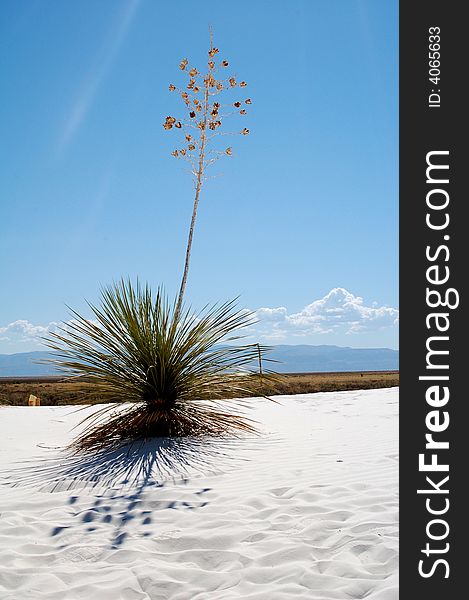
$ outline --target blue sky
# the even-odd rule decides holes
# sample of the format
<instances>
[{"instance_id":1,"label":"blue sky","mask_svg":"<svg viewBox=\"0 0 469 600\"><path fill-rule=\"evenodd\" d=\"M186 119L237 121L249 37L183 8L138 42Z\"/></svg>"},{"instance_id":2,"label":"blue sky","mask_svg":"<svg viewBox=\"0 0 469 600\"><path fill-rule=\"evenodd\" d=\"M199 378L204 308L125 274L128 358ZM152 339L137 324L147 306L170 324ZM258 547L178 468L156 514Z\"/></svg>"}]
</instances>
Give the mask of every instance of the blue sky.
<instances>
[{"instance_id":1,"label":"blue sky","mask_svg":"<svg viewBox=\"0 0 469 600\"><path fill-rule=\"evenodd\" d=\"M85 299L97 301L100 287L124 275L163 285L172 297L179 287L193 198L192 183L182 164L169 155L175 146L174 136L161 127L166 115L184 111L167 85L185 80L177 65L184 56L201 68L206 60L208 24L212 25L220 57L230 60L230 70L249 83L246 92L254 100L245 121L252 134L230 141L234 155L216 164L202 194L186 297L194 307L240 295L240 305L257 311L261 321L251 336L275 343L334 343L356 347L377 346L397 347L398 249L398 2L365 0L279 0L224 3L142 0L82 0L73 3L56 0L4 0L0 6L0 92L2 99L0 125L1 237L0 354L38 349L37 336L68 317L66 304L86 313Z\"/></svg>"}]
</instances>

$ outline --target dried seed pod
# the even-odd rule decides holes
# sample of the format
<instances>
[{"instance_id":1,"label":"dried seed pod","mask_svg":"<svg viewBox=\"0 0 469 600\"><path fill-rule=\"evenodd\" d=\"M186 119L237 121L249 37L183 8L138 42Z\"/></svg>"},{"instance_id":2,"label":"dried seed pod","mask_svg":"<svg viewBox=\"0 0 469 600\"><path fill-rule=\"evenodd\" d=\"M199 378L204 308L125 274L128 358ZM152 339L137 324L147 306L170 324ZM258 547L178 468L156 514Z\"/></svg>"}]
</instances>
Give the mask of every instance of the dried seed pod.
<instances>
[{"instance_id":1,"label":"dried seed pod","mask_svg":"<svg viewBox=\"0 0 469 600\"><path fill-rule=\"evenodd\" d=\"M196 115L194 111L191 111L189 114L190 118L195 118L195 114Z\"/></svg>"},{"instance_id":2,"label":"dried seed pod","mask_svg":"<svg viewBox=\"0 0 469 600\"><path fill-rule=\"evenodd\" d=\"M248 135L250 133L249 129L245 128L244 128L241 133L243 135Z\"/></svg>"},{"instance_id":3,"label":"dried seed pod","mask_svg":"<svg viewBox=\"0 0 469 600\"><path fill-rule=\"evenodd\" d=\"M227 60L223 60L221 64L223 67L227 67L229 63L228 62Z\"/></svg>"},{"instance_id":4,"label":"dried seed pod","mask_svg":"<svg viewBox=\"0 0 469 600\"><path fill-rule=\"evenodd\" d=\"M193 91L194 93L198 93L199 92L199 88L196 86L194 86Z\"/></svg>"},{"instance_id":5,"label":"dried seed pod","mask_svg":"<svg viewBox=\"0 0 469 600\"><path fill-rule=\"evenodd\" d=\"M175 122L176 122L176 119L174 117L168 116L167 116L164 124L163 125L164 129L166 130L170 130Z\"/></svg>"},{"instance_id":6,"label":"dried seed pod","mask_svg":"<svg viewBox=\"0 0 469 600\"><path fill-rule=\"evenodd\" d=\"M210 69L214 69L215 67L215 63L212 61L208 61L208 65Z\"/></svg>"},{"instance_id":7,"label":"dried seed pod","mask_svg":"<svg viewBox=\"0 0 469 600\"><path fill-rule=\"evenodd\" d=\"M232 148L230 147L228 147L225 151L226 154L230 156L232 155Z\"/></svg>"},{"instance_id":8,"label":"dried seed pod","mask_svg":"<svg viewBox=\"0 0 469 600\"><path fill-rule=\"evenodd\" d=\"M249 105L252 104L252 100L249 98L245 100L245 104Z\"/></svg>"},{"instance_id":9,"label":"dried seed pod","mask_svg":"<svg viewBox=\"0 0 469 600\"><path fill-rule=\"evenodd\" d=\"M219 81L216 85L216 89L219 91L221 91L223 88L223 84L220 82Z\"/></svg>"},{"instance_id":10,"label":"dried seed pod","mask_svg":"<svg viewBox=\"0 0 469 600\"><path fill-rule=\"evenodd\" d=\"M247 113L248 112L244 109L242 109L241 111L240 109L240 114L242 115L246 115Z\"/></svg>"},{"instance_id":11,"label":"dried seed pod","mask_svg":"<svg viewBox=\"0 0 469 600\"><path fill-rule=\"evenodd\" d=\"M211 48L209 52L208 51L209 56L213 58L215 55L216 54L219 52L218 48Z\"/></svg>"},{"instance_id":12,"label":"dried seed pod","mask_svg":"<svg viewBox=\"0 0 469 600\"><path fill-rule=\"evenodd\" d=\"M181 70L185 70L186 66L187 66L188 62L187 58L186 58L182 60L179 66Z\"/></svg>"},{"instance_id":13,"label":"dried seed pod","mask_svg":"<svg viewBox=\"0 0 469 600\"><path fill-rule=\"evenodd\" d=\"M176 122L174 126L179 129L183 126L182 125L181 122Z\"/></svg>"},{"instance_id":14,"label":"dried seed pod","mask_svg":"<svg viewBox=\"0 0 469 600\"><path fill-rule=\"evenodd\" d=\"M192 138L190 134L185 134L185 139L188 141L190 141Z\"/></svg>"},{"instance_id":15,"label":"dried seed pod","mask_svg":"<svg viewBox=\"0 0 469 600\"><path fill-rule=\"evenodd\" d=\"M195 146L194 144L190 144L188 147L189 150L191 151L195 150Z\"/></svg>"},{"instance_id":16,"label":"dried seed pod","mask_svg":"<svg viewBox=\"0 0 469 600\"><path fill-rule=\"evenodd\" d=\"M180 152L181 155L184 156L186 155L186 151L185 149L181 149Z\"/></svg>"},{"instance_id":17,"label":"dried seed pod","mask_svg":"<svg viewBox=\"0 0 469 600\"><path fill-rule=\"evenodd\" d=\"M201 112L202 111L202 107L200 104L196 106L196 110L197 112Z\"/></svg>"},{"instance_id":18,"label":"dried seed pod","mask_svg":"<svg viewBox=\"0 0 469 600\"><path fill-rule=\"evenodd\" d=\"M215 130L216 128L216 124L214 122L210 122L209 125L209 129L211 130Z\"/></svg>"},{"instance_id":19,"label":"dried seed pod","mask_svg":"<svg viewBox=\"0 0 469 600\"><path fill-rule=\"evenodd\" d=\"M219 109L220 107L220 103L218 102L214 102L213 104L213 108L215 109Z\"/></svg>"},{"instance_id":20,"label":"dried seed pod","mask_svg":"<svg viewBox=\"0 0 469 600\"><path fill-rule=\"evenodd\" d=\"M233 77L232 76L229 80L230 85L231 87L235 87L236 85L236 79Z\"/></svg>"},{"instance_id":21,"label":"dried seed pod","mask_svg":"<svg viewBox=\"0 0 469 600\"><path fill-rule=\"evenodd\" d=\"M169 87L169 91L171 91L171 92L176 90L176 87L172 84L170 84Z\"/></svg>"},{"instance_id":22,"label":"dried seed pod","mask_svg":"<svg viewBox=\"0 0 469 600\"><path fill-rule=\"evenodd\" d=\"M233 104L236 108L239 108L241 106L241 102L238 101Z\"/></svg>"},{"instance_id":23,"label":"dried seed pod","mask_svg":"<svg viewBox=\"0 0 469 600\"><path fill-rule=\"evenodd\" d=\"M243 81L239 83L240 87L246 87L247 85L248 84L244 81Z\"/></svg>"},{"instance_id":24,"label":"dried seed pod","mask_svg":"<svg viewBox=\"0 0 469 600\"><path fill-rule=\"evenodd\" d=\"M171 153L173 155L171 156L178 157L178 151L177 149L175 150Z\"/></svg>"},{"instance_id":25,"label":"dried seed pod","mask_svg":"<svg viewBox=\"0 0 469 600\"><path fill-rule=\"evenodd\" d=\"M198 72L196 68L194 68L189 71L189 75L192 77L195 77L198 73Z\"/></svg>"}]
</instances>

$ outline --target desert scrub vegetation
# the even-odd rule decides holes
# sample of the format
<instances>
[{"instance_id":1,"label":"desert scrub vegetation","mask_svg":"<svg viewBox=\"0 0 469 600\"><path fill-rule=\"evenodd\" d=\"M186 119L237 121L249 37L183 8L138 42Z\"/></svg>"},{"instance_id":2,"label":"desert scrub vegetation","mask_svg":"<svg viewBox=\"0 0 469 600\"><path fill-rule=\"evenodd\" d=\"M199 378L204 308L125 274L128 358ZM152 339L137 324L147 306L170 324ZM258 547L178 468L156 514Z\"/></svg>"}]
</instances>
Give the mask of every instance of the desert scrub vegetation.
<instances>
[{"instance_id":1,"label":"desert scrub vegetation","mask_svg":"<svg viewBox=\"0 0 469 600\"><path fill-rule=\"evenodd\" d=\"M375 372L296 373L294 374L278 373L275 381L267 381L257 374L245 375L248 383L245 387L241 376L239 386L249 388L249 394L274 396L312 393L393 387L399 386L399 371L394 371ZM40 378L30 381L24 381L19 378L0 379L0 404L21 405L26 405L30 393L39 396L41 400L41 405L90 404L99 399L93 385L84 380L80 382L68 379L64 381L51 381L52 378ZM230 392L239 396L239 390ZM281 402L288 402L287 398Z\"/></svg>"}]
</instances>

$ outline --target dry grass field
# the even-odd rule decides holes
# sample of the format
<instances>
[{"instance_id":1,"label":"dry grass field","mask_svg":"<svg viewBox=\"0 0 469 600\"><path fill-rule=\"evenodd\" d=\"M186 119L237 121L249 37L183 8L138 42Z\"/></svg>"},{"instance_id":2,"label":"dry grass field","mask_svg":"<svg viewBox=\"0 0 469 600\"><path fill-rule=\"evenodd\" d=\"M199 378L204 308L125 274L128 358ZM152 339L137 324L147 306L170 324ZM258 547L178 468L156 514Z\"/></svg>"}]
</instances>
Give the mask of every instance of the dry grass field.
<instances>
[{"instance_id":1,"label":"dry grass field","mask_svg":"<svg viewBox=\"0 0 469 600\"><path fill-rule=\"evenodd\" d=\"M399 385L399 371L384 371L382 372L352 372L318 373L280 374L276 382L266 382L259 379L255 386L259 394L276 395L304 394L318 392L393 387ZM28 404L29 395L32 394L40 398L41 404L46 406L80 404L99 401L99 397L91 383L62 380L53 377L43 378L8 378L0 379L0 404L21 406Z\"/></svg>"},{"instance_id":2,"label":"dry grass field","mask_svg":"<svg viewBox=\"0 0 469 600\"><path fill-rule=\"evenodd\" d=\"M301 394L332 391L343 391L361 389L382 388L399 386L399 371L384 371L382 372L336 372L314 373L286 374L278 374L278 380L274 383L260 386L262 393L269 395L280 395Z\"/></svg>"}]
</instances>

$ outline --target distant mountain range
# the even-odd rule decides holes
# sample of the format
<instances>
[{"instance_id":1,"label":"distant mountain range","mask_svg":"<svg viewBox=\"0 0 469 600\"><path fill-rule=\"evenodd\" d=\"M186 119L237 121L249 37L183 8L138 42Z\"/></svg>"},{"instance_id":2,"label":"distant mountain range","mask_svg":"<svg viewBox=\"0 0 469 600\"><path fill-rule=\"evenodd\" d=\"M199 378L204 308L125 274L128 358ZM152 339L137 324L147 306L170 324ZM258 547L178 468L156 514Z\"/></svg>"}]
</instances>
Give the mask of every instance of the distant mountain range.
<instances>
[{"instance_id":1,"label":"distant mountain range","mask_svg":"<svg viewBox=\"0 0 469 600\"><path fill-rule=\"evenodd\" d=\"M280 362L266 362L263 367L280 372L333 372L356 371L374 371L397 370L399 366L399 354L397 350L382 348L361 349L328 345L276 345L267 357ZM49 352L37 351L28 353L6 354L0 354L0 377L28 377L58 375L57 371L50 365L37 363L51 356Z\"/></svg>"},{"instance_id":2,"label":"distant mountain range","mask_svg":"<svg viewBox=\"0 0 469 600\"><path fill-rule=\"evenodd\" d=\"M386 348L379 348L361 349L328 345L278 345L274 347L267 357L280 361L276 363L267 363L268 368L281 372L330 372L399 370L399 351Z\"/></svg>"},{"instance_id":3,"label":"distant mountain range","mask_svg":"<svg viewBox=\"0 0 469 600\"><path fill-rule=\"evenodd\" d=\"M19 377L57 375L59 372L50 365L38 364L39 361L50 358L51 354L46 351L36 351L32 352L11 354L0 354L0 377Z\"/></svg>"}]
</instances>

